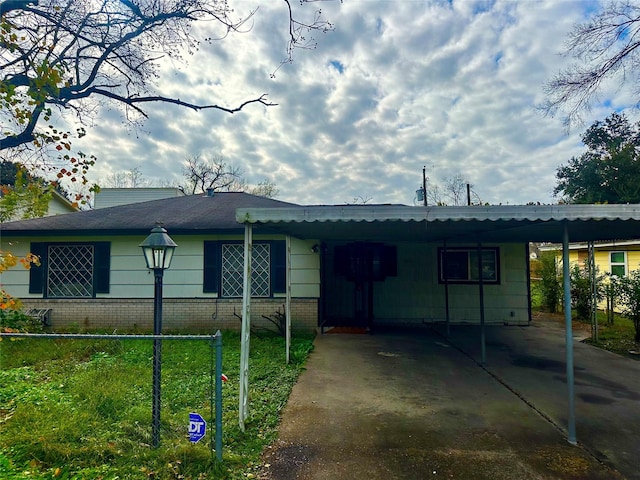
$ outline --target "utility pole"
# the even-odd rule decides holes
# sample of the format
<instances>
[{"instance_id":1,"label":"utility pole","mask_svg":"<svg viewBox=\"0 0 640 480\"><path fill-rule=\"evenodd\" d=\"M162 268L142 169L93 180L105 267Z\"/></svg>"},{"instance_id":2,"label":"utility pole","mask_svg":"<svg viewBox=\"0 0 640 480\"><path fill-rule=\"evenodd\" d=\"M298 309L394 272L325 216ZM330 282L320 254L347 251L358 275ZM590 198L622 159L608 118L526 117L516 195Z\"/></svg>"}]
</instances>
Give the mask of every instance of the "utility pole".
<instances>
[{"instance_id":1,"label":"utility pole","mask_svg":"<svg viewBox=\"0 0 640 480\"><path fill-rule=\"evenodd\" d=\"M424 196L423 200L424 206L427 206L427 197L426 180L427 182L426 173L426 166L423 166L423 172L422 170L423 176L423 190Z\"/></svg>"}]
</instances>

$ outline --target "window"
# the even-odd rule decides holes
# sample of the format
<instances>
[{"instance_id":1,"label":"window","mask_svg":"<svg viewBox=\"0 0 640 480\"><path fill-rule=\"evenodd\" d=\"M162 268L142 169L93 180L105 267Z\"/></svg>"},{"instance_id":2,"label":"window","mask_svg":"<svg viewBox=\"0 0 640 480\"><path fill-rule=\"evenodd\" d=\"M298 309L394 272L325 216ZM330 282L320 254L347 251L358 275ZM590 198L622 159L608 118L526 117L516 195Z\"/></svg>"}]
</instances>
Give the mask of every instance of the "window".
<instances>
[{"instance_id":1,"label":"window","mask_svg":"<svg viewBox=\"0 0 640 480\"><path fill-rule=\"evenodd\" d=\"M243 293L244 244L222 244L221 267L221 288L223 297L241 297ZM252 248L252 297L266 297L270 296L270 277L269 279L270 251L270 244L254 244Z\"/></svg>"},{"instance_id":2,"label":"window","mask_svg":"<svg viewBox=\"0 0 640 480\"><path fill-rule=\"evenodd\" d=\"M31 252L40 257L41 266L32 266L30 270L30 276L29 293L42 293L45 298L93 298L98 293L109 293L110 253L110 244L106 242L93 242L89 243L31 243Z\"/></svg>"},{"instance_id":3,"label":"window","mask_svg":"<svg viewBox=\"0 0 640 480\"><path fill-rule=\"evenodd\" d=\"M439 282L458 283L478 283L479 279L478 268L478 249L474 248L463 248L454 247L446 249L438 248L439 272ZM491 247L493 248L482 248L481 252L482 262L482 277L483 283L494 284L500 284L499 265L499 248Z\"/></svg>"},{"instance_id":4,"label":"window","mask_svg":"<svg viewBox=\"0 0 640 480\"><path fill-rule=\"evenodd\" d=\"M618 277L622 277L626 275L626 252L623 251L619 252L610 252L610 270L611 274Z\"/></svg>"},{"instance_id":5,"label":"window","mask_svg":"<svg viewBox=\"0 0 640 480\"><path fill-rule=\"evenodd\" d=\"M244 244L237 242L215 241L204 241L204 273L203 292L216 293L222 297L233 298L243 297L244 261ZM252 297L271 297L275 294L285 293L286 274L285 257L285 241L280 241L253 243L252 248Z\"/></svg>"},{"instance_id":6,"label":"window","mask_svg":"<svg viewBox=\"0 0 640 480\"><path fill-rule=\"evenodd\" d=\"M45 295L49 298L72 297L93 297L93 267L94 249L93 245L49 245L48 252L47 291Z\"/></svg>"}]
</instances>

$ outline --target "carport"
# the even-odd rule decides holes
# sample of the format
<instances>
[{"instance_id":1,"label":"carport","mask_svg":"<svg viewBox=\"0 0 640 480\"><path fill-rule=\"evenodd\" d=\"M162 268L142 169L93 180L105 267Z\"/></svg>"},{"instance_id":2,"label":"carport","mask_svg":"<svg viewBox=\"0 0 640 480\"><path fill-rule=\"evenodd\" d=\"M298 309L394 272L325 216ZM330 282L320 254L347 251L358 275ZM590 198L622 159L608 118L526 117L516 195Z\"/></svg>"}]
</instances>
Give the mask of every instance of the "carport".
<instances>
[{"instance_id":1,"label":"carport","mask_svg":"<svg viewBox=\"0 0 640 480\"><path fill-rule=\"evenodd\" d=\"M562 205L419 207L391 205L360 205L308 206L277 208L241 208L236 211L236 220L245 225L244 289L242 319L242 346L240 380L240 401L239 422L242 429L248 414L247 402L251 299L250 273L253 225L260 225L261 231L305 239L326 239L356 241L408 241L441 244L446 249L448 243L461 241L475 243L480 251L483 243L492 242L518 243L541 242L563 243L563 253L566 363L568 412L568 442L576 445L574 397L574 376L568 250L569 242L611 241L640 238L640 204L629 205ZM486 358L482 275L479 282L480 340L483 364ZM286 298L287 325L287 360L290 340L290 292ZM290 249L287 247L287 283L290 288Z\"/></svg>"}]
</instances>

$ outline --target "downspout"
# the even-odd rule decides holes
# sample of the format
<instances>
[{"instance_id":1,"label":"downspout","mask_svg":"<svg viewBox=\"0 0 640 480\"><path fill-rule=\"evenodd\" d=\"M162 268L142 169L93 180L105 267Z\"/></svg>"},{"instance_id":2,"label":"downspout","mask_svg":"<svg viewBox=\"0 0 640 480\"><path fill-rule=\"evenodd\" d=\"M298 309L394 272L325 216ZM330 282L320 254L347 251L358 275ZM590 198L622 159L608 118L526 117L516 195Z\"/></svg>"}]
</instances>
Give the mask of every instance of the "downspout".
<instances>
[{"instance_id":1,"label":"downspout","mask_svg":"<svg viewBox=\"0 0 640 480\"><path fill-rule=\"evenodd\" d=\"M243 293L242 314L241 349L239 404L239 425L242 432L245 432L245 421L248 416L248 372L249 368L250 334L251 300L251 269L252 247L252 225L245 222L244 251Z\"/></svg>"},{"instance_id":2,"label":"downspout","mask_svg":"<svg viewBox=\"0 0 640 480\"><path fill-rule=\"evenodd\" d=\"M288 234L286 237L286 303L285 307L286 323L286 363L290 364L291 334L291 238Z\"/></svg>"},{"instance_id":3,"label":"downspout","mask_svg":"<svg viewBox=\"0 0 640 480\"><path fill-rule=\"evenodd\" d=\"M563 280L564 298L565 320L565 330L566 334L565 338L566 350L566 370L568 394L568 442L573 445L577 445L575 425L574 374L573 342L572 327L571 297L570 284L569 249L569 240L568 225L565 220L563 235Z\"/></svg>"}]
</instances>

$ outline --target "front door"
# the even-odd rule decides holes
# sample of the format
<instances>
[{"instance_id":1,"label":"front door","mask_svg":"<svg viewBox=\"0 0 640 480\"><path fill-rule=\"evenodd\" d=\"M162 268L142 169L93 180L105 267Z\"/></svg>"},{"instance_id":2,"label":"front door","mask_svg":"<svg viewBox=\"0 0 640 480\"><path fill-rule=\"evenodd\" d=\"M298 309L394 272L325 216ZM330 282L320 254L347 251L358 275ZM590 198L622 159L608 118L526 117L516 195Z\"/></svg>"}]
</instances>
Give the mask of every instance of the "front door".
<instances>
[{"instance_id":1,"label":"front door","mask_svg":"<svg viewBox=\"0 0 640 480\"><path fill-rule=\"evenodd\" d=\"M370 242L356 242L343 245L327 246L323 260L323 269L325 273L323 277L322 308L322 326L343 326L373 328L374 322L374 282L381 282L387 276L396 274L396 247Z\"/></svg>"}]
</instances>

